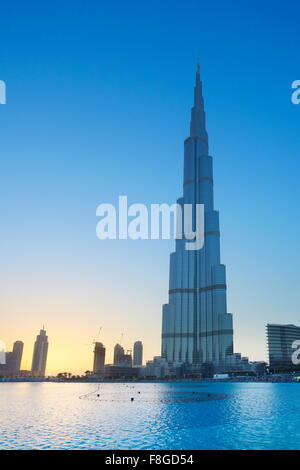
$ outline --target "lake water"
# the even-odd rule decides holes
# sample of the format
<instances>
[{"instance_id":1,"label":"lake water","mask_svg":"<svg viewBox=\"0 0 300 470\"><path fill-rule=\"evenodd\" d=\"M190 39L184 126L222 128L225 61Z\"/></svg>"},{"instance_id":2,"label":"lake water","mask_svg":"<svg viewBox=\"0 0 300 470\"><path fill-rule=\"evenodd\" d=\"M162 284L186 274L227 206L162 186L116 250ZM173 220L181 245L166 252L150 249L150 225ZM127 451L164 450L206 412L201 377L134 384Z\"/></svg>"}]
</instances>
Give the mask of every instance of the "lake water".
<instances>
[{"instance_id":1,"label":"lake water","mask_svg":"<svg viewBox=\"0 0 300 470\"><path fill-rule=\"evenodd\" d=\"M160 449L164 450L195 449L300 449L300 384L292 383L197 383L181 383L101 384L98 389L98 384L70 383L0 383L0 449Z\"/></svg>"}]
</instances>

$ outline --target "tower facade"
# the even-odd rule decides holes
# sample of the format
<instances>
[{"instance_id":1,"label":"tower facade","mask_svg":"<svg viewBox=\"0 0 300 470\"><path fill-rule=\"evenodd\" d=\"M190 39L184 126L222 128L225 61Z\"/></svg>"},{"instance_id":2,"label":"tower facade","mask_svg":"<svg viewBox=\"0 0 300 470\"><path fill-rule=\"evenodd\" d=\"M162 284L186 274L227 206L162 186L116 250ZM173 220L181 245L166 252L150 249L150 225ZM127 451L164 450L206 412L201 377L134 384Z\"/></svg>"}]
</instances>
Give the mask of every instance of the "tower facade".
<instances>
[{"instance_id":1,"label":"tower facade","mask_svg":"<svg viewBox=\"0 0 300 470\"><path fill-rule=\"evenodd\" d=\"M123 347L117 343L114 348L114 365L118 365L119 364L123 361L123 357L125 353L125 352Z\"/></svg>"},{"instance_id":2,"label":"tower facade","mask_svg":"<svg viewBox=\"0 0 300 470\"><path fill-rule=\"evenodd\" d=\"M143 345L141 341L137 341L134 343L133 354L133 366L142 366L143 358Z\"/></svg>"},{"instance_id":3,"label":"tower facade","mask_svg":"<svg viewBox=\"0 0 300 470\"><path fill-rule=\"evenodd\" d=\"M225 364L227 356L233 353L233 336L232 315L227 312L226 293L226 276L225 267L220 260L220 243L219 212L214 209L213 176L212 158L209 154L208 141L205 119L204 102L202 94L202 83L200 79L200 68L198 64L194 94L194 104L191 111L190 134L184 143L184 163L183 196L176 201L184 211L184 204L192 205L194 215L196 211L196 204L204 204L204 245L200 250L187 250L184 238L176 240L176 250L170 257L169 302L163 306L162 323L162 356L172 363L182 363L200 366L205 363Z\"/></svg>"},{"instance_id":4,"label":"tower facade","mask_svg":"<svg viewBox=\"0 0 300 470\"><path fill-rule=\"evenodd\" d=\"M102 371L104 369L105 359L105 352L106 352L105 348L102 343L98 342L95 342L94 352L94 356L93 371L95 373Z\"/></svg>"},{"instance_id":5,"label":"tower facade","mask_svg":"<svg viewBox=\"0 0 300 470\"><path fill-rule=\"evenodd\" d=\"M37 337L34 346L33 356L32 363L32 368L31 370L34 375L43 377L45 374L47 358L48 348L48 338L46 332L43 327Z\"/></svg>"},{"instance_id":6,"label":"tower facade","mask_svg":"<svg viewBox=\"0 0 300 470\"><path fill-rule=\"evenodd\" d=\"M23 351L24 345L25 344L21 341L15 341L13 345L13 352L12 350L14 361L14 366L13 370L17 372L21 371L20 370L22 358Z\"/></svg>"}]
</instances>

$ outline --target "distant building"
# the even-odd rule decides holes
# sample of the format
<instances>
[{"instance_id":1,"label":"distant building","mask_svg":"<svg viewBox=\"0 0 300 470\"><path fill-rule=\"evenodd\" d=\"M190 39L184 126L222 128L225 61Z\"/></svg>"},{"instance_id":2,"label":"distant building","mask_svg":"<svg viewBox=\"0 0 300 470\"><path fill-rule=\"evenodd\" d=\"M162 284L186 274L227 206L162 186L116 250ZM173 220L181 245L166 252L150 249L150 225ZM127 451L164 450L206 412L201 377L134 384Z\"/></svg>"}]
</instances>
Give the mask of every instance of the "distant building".
<instances>
[{"instance_id":1,"label":"distant building","mask_svg":"<svg viewBox=\"0 0 300 470\"><path fill-rule=\"evenodd\" d=\"M37 337L34 346L33 356L32 363L32 371L33 375L42 377L45 376L48 348L48 337L46 336L46 332L44 328L40 330L40 334Z\"/></svg>"},{"instance_id":2,"label":"distant building","mask_svg":"<svg viewBox=\"0 0 300 470\"><path fill-rule=\"evenodd\" d=\"M137 341L134 343L133 354L133 366L142 366L143 360L143 345L141 341Z\"/></svg>"},{"instance_id":3,"label":"distant building","mask_svg":"<svg viewBox=\"0 0 300 470\"><path fill-rule=\"evenodd\" d=\"M21 341L16 341L13 346L13 352L12 350L13 356L14 366L14 370L18 372L19 371L20 371L21 364L24 345L25 344Z\"/></svg>"},{"instance_id":4,"label":"distant building","mask_svg":"<svg viewBox=\"0 0 300 470\"><path fill-rule=\"evenodd\" d=\"M102 343L98 342L95 342L94 355L93 372L96 373L102 371L104 367L105 361L105 352L106 352L105 348Z\"/></svg>"},{"instance_id":5,"label":"distant building","mask_svg":"<svg viewBox=\"0 0 300 470\"><path fill-rule=\"evenodd\" d=\"M228 354L228 355L225 368L226 372L231 371L239 371L248 370L249 368L249 361L248 357L242 357L240 353L234 353L232 354Z\"/></svg>"},{"instance_id":6,"label":"distant building","mask_svg":"<svg viewBox=\"0 0 300 470\"><path fill-rule=\"evenodd\" d=\"M13 351L11 352L6 352L5 355L5 364L0 364L0 368L1 373L2 371L7 373L12 376L17 374L20 370L21 363L24 344L22 341L16 341L13 346Z\"/></svg>"},{"instance_id":7,"label":"distant building","mask_svg":"<svg viewBox=\"0 0 300 470\"><path fill-rule=\"evenodd\" d=\"M277 324L267 324L266 330L267 334L267 342L269 357L269 362L270 368L276 371L287 370L293 368L294 366L292 362L292 355L294 351L292 345L295 340L300 340L300 327L290 324L285 325Z\"/></svg>"},{"instance_id":8,"label":"distant building","mask_svg":"<svg viewBox=\"0 0 300 470\"><path fill-rule=\"evenodd\" d=\"M152 361L148 361L146 362L146 366L139 369L139 375L140 377L149 378L160 379L170 375L169 366L168 362L167 361L164 357L156 356L155 356Z\"/></svg>"},{"instance_id":9,"label":"distant building","mask_svg":"<svg viewBox=\"0 0 300 470\"><path fill-rule=\"evenodd\" d=\"M255 361L249 363L252 371L256 373L255 374L259 375L263 375L266 374L267 370L267 363L263 361Z\"/></svg>"},{"instance_id":10,"label":"distant building","mask_svg":"<svg viewBox=\"0 0 300 470\"><path fill-rule=\"evenodd\" d=\"M4 342L0 340L0 367L1 369L1 365L5 365L6 359L5 360L6 350L6 346Z\"/></svg>"},{"instance_id":11,"label":"distant building","mask_svg":"<svg viewBox=\"0 0 300 470\"><path fill-rule=\"evenodd\" d=\"M116 344L114 348L114 365L118 365L121 362L124 355L125 354L124 349L121 345L117 344Z\"/></svg>"},{"instance_id":12,"label":"distant building","mask_svg":"<svg viewBox=\"0 0 300 470\"><path fill-rule=\"evenodd\" d=\"M115 366L128 367L132 367L132 357L131 350L129 351L125 354L124 348L118 344L116 344L114 348L114 361L113 365Z\"/></svg>"},{"instance_id":13,"label":"distant building","mask_svg":"<svg viewBox=\"0 0 300 470\"><path fill-rule=\"evenodd\" d=\"M104 370L102 374L102 377L106 379L132 379L137 377L138 375L139 369L128 366L116 365L105 365Z\"/></svg>"},{"instance_id":14,"label":"distant building","mask_svg":"<svg viewBox=\"0 0 300 470\"><path fill-rule=\"evenodd\" d=\"M132 354L128 352L127 353L120 357L120 362L118 364L119 366L128 367L132 367Z\"/></svg>"}]
</instances>

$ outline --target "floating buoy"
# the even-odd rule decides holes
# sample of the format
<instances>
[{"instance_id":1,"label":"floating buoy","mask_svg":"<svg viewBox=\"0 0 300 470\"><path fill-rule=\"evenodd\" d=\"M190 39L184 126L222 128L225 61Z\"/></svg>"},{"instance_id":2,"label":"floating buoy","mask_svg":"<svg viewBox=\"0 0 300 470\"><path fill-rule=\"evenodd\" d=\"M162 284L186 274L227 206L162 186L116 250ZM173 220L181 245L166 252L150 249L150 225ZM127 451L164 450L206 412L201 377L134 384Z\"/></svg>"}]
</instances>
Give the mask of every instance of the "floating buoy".
<instances>
[{"instance_id":1,"label":"floating buoy","mask_svg":"<svg viewBox=\"0 0 300 470\"><path fill-rule=\"evenodd\" d=\"M134 399L135 398L131 397L131 401L134 401Z\"/></svg>"}]
</instances>

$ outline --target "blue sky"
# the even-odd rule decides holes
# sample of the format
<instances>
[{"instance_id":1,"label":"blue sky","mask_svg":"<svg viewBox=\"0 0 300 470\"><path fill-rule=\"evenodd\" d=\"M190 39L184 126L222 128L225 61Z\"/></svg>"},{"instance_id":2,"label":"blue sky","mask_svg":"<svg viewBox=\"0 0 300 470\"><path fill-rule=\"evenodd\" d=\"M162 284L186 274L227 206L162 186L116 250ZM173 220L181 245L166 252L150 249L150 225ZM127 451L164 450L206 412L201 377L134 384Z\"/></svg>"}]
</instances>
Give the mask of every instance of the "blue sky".
<instances>
[{"instance_id":1,"label":"blue sky","mask_svg":"<svg viewBox=\"0 0 300 470\"><path fill-rule=\"evenodd\" d=\"M119 194L127 194L130 202L173 202L182 193L183 139L188 135L196 62L200 58L211 154L214 158L215 204L220 211L222 260L227 266L228 310L234 314L235 349L255 360L266 357L264 327L267 322L299 323L299 195L300 107L291 103L291 82L300 78L299 21L300 6L290 1L217 1L213 3L198 1L107 2L59 1L14 1L1 6L0 57L0 78L7 84L7 104L0 107L1 163L0 207L1 211L1 232L0 309L4 319L2 337L9 344L15 339L25 339L25 368L30 361L34 336L44 322L50 337L49 366L54 370L67 367L82 370L91 359L91 342L101 324L102 336L110 357L112 347L124 332L124 346L130 349L134 340L143 339L147 358L160 352L161 304L167 300L169 255L174 243L166 241L140 241L100 242L95 235L97 205L102 202L116 202ZM75 343L77 354L71 355Z\"/></svg>"}]
</instances>

